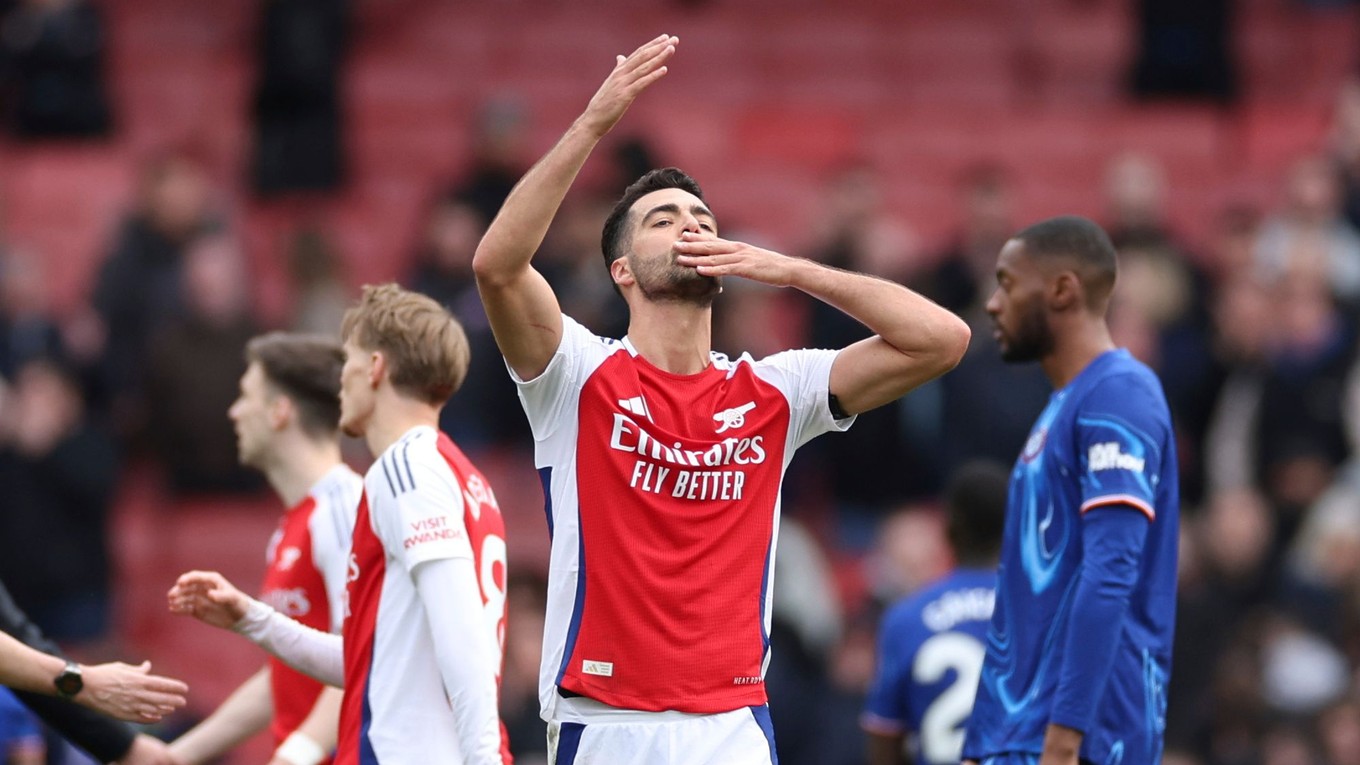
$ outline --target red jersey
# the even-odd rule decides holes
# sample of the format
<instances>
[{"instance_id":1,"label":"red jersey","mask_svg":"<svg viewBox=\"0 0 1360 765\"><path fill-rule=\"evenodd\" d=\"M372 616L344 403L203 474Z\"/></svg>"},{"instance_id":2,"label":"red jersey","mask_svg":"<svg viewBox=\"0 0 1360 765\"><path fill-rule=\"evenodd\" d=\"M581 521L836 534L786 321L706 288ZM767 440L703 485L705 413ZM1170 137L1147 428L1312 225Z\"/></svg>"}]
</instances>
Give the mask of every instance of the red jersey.
<instances>
[{"instance_id":1,"label":"red jersey","mask_svg":"<svg viewBox=\"0 0 1360 765\"><path fill-rule=\"evenodd\" d=\"M309 627L323 631L338 632L341 626L349 547L359 496L362 490L362 479L346 465L337 465L315 484L304 499L284 514L269 543L266 572L260 599L278 611ZM324 686L271 656L269 662L274 713L271 728L276 747L307 718Z\"/></svg>"},{"instance_id":2,"label":"red jersey","mask_svg":"<svg viewBox=\"0 0 1360 765\"><path fill-rule=\"evenodd\" d=\"M646 362L629 342L599 338L565 315L562 343L544 373L530 381L519 381L520 396L536 440L536 460L547 496L552 552L540 693L544 716L552 720L560 689L631 710L715 713L766 703L763 675L767 664L772 600L770 594L783 474L795 450L818 433L847 428L852 420L835 421L828 407L828 382L835 351L789 351L758 361L712 354L710 366L696 375L673 375Z\"/></svg>"}]
</instances>

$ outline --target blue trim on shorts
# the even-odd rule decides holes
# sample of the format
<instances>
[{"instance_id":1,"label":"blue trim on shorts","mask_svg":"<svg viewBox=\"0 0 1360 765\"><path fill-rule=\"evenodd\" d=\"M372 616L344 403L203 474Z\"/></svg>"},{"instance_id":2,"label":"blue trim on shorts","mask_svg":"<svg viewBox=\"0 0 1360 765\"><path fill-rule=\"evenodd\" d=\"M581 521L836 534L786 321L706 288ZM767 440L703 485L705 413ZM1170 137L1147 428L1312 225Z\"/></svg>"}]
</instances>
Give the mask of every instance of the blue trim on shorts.
<instances>
[{"instance_id":1,"label":"blue trim on shorts","mask_svg":"<svg viewBox=\"0 0 1360 765\"><path fill-rule=\"evenodd\" d=\"M582 736L586 726L580 723L568 722L563 722L560 727L557 751L555 761L556 765L573 765L579 749Z\"/></svg>"},{"instance_id":2,"label":"blue trim on shorts","mask_svg":"<svg viewBox=\"0 0 1360 765\"><path fill-rule=\"evenodd\" d=\"M778 760L772 722L768 705L761 705L749 707L753 717L765 736L769 746L771 765L778 765Z\"/></svg>"}]
</instances>

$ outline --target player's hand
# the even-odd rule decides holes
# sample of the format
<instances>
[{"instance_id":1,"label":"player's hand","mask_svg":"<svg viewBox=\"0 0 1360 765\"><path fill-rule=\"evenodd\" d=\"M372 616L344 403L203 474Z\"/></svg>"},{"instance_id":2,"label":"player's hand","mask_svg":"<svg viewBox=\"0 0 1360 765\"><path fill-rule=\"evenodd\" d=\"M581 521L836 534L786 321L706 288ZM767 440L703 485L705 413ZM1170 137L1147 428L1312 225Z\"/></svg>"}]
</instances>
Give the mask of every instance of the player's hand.
<instances>
[{"instance_id":1,"label":"player's hand","mask_svg":"<svg viewBox=\"0 0 1360 765\"><path fill-rule=\"evenodd\" d=\"M621 55L617 57L616 65L589 103L579 123L598 137L602 137L617 123L640 92L665 75L668 70L664 64L674 53L679 41L677 37L669 35L661 35L640 47L627 57Z\"/></svg>"},{"instance_id":2,"label":"player's hand","mask_svg":"<svg viewBox=\"0 0 1360 765\"><path fill-rule=\"evenodd\" d=\"M192 571L182 574L168 593L169 610L173 613L191 616L213 626L230 629L245 616L250 603L250 598L232 585L217 572Z\"/></svg>"},{"instance_id":3,"label":"player's hand","mask_svg":"<svg viewBox=\"0 0 1360 765\"><path fill-rule=\"evenodd\" d=\"M73 698L77 703L107 715L132 722L153 723L187 704L184 695L189 687L179 680L150 674L150 661L135 666L117 662L82 667L83 689Z\"/></svg>"},{"instance_id":4,"label":"player's hand","mask_svg":"<svg viewBox=\"0 0 1360 765\"><path fill-rule=\"evenodd\" d=\"M185 765L176 758L165 743L158 739L146 734L138 734L134 739L131 747L123 757L116 761L116 765Z\"/></svg>"},{"instance_id":5,"label":"player's hand","mask_svg":"<svg viewBox=\"0 0 1360 765\"><path fill-rule=\"evenodd\" d=\"M673 246L679 265L693 267L702 275L715 277L728 276L737 276L770 285L784 287L790 284L794 268L799 260L779 253L739 242L703 236L687 230Z\"/></svg>"}]
</instances>

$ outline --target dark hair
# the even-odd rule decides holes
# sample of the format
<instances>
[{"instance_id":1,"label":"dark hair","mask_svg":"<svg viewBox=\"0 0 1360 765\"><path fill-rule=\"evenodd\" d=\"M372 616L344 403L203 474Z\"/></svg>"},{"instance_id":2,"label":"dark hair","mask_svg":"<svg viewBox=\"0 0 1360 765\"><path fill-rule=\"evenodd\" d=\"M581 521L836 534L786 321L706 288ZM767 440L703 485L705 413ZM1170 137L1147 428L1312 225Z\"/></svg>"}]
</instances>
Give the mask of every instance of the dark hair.
<instances>
[{"instance_id":1,"label":"dark hair","mask_svg":"<svg viewBox=\"0 0 1360 765\"><path fill-rule=\"evenodd\" d=\"M1056 257L1071 258L1076 264L1079 277L1088 297L1088 308L1100 307L1113 290L1117 272L1117 255L1111 240L1101 227L1087 218L1076 216L1061 216L1042 221L1026 228L1013 237L1025 244L1025 254L1037 259Z\"/></svg>"},{"instance_id":2,"label":"dark hair","mask_svg":"<svg viewBox=\"0 0 1360 765\"><path fill-rule=\"evenodd\" d=\"M999 553L1004 527L1004 520L1009 478L1007 470L998 463L986 460L978 460L963 464L952 474L945 493L948 538L960 563L969 564L992 564Z\"/></svg>"},{"instance_id":3,"label":"dark hair","mask_svg":"<svg viewBox=\"0 0 1360 765\"><path fill-rule=\"evenodd\" d=\"M604 258L607 266L623 255L627 245L626 225L628 213L637 200L650 193L669 188L679 188L704 201L703 193L696 181L677 168L668 167L649 171L628 187L611 211L604 224L601 245Z\"/></svg>"},{"instance_id":4,"label":"dark hair","mask_svg":"<svg viewBox=\"0 0 1360 765\"><path fill-rule=\"evenodd\" d=\"M258 363L268 382L293 402L298 412L300 426L307 434L317 438L333 436L338 429L340 416L340 376L345 357L341 345L333 339L324 336L279 332L273 332L253 338L246 346L245 356L248 363Z\"/></svg>"}]
</instances>

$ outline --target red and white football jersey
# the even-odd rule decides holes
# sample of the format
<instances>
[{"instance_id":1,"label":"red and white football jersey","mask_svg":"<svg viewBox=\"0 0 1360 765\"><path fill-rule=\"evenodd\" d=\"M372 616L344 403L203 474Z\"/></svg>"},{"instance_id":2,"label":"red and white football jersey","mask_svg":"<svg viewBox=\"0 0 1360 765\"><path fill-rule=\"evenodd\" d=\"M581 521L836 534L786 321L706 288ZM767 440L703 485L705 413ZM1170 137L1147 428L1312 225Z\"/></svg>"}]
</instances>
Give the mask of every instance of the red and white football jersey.
<instances>
[{"instance_id":1,"label":"red and white football jersey","mask_svg":"<svg viewBox=\"0 0 1360 765\"><path fill-rule=\"evenodd\" d=\"M332 469L313 486L305 498L284 514L269 543L261 601L310 628L337 633L341 627L351 537L362 484L360 476L343 463ZM269 661L274 712L271 730L276 747L303 722L310 713L324 685L271 656Z\"/></svg>"},{"instance_id":2,"label":"red and white football jersey","mask_svg":"<svg viewBox=\"0 0 1360 765\"><path fill-rule=\"evenodd\" d=\"M464 761L422 602L412 574L421 562L462 557L473 561L483 602L482 623L496 646L495 676L499 687L506 621L506 546L503 520L494 495L485 478L447 436L429 426L413 428L381 455L367 473L354 531L348 586L348 612L343 631L345 682L336 765L378 765L384 763L460 763ZM502 757L510 762L508 742L502 725Z\"/></svg>"},{"instance_id":3,"label":"red and white football jersey","mask_svg":"<svg viewBox=\"0 0 1360 765\"><path fill-rule=\"evenodd\" d=\"M716 713L765 703L764 673L768 662L772 578L783 475L796 448L823 432L848 428L853 419L837 421L828 408L828 382L836 351L804 350L784 352L756 362L747 354L734 361L714 352L705 371L687 376L664 372L641 357L629 341L599 338L565 315L562 342L544 373L529 382L516 381L536 442L536 462L545 491L552 544L540 694L544 718L553 719L559 688L617 707L635 710Z\"/></svg>"}]
</instances>

